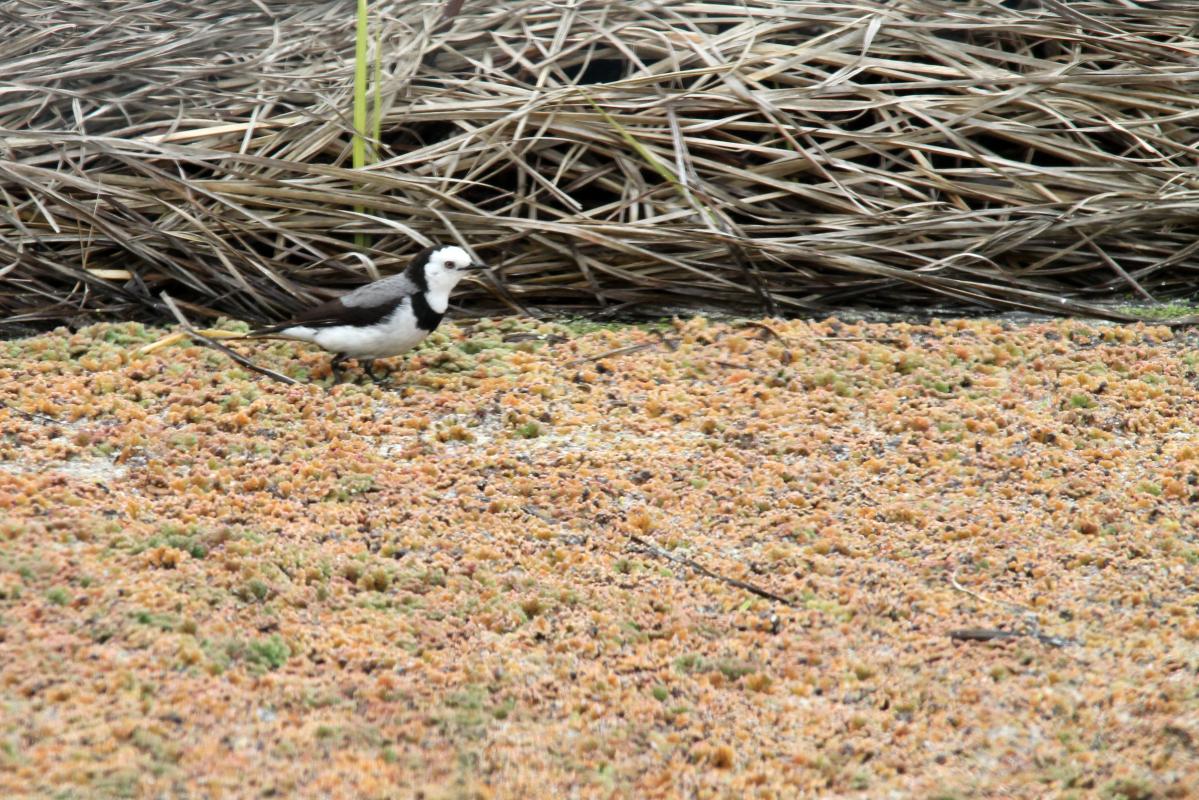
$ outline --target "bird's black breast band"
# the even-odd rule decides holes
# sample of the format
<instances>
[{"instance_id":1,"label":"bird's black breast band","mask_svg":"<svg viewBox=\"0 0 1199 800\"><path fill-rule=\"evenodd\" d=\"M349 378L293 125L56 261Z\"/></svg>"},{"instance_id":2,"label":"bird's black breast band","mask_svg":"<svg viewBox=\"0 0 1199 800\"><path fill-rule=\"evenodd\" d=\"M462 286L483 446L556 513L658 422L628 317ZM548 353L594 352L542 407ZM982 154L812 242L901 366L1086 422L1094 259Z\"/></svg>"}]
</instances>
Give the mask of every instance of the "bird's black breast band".
<instances>
[{"instance_id":1,"label":"bird's black breast band","mask_svg":"<svg viewBox=\"0 0 1199 800\"><path fill-rule=\"evenodd\" d=\"M412 295L411 302L412 309L418 327L423 330L431 332L437 328L443 317L443 313L435 311L429 304L426 295L422 292Z\"/></svg>"}]
</instances>

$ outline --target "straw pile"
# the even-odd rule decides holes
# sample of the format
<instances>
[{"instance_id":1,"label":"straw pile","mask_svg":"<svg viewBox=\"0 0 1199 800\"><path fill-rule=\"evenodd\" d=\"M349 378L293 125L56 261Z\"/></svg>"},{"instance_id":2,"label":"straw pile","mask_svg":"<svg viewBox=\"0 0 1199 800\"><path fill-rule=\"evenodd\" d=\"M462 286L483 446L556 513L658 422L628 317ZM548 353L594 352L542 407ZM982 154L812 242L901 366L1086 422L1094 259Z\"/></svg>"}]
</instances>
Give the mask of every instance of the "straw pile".
<instances>
[{"instance_id":1,"label":"straw pile","mask_svg":"<svg viewBox=\"0 0 1199 800\"><path fill-rule=\"evenodd\" d=\"M949 298L988 305L1121 316L1093 303L1117 297L1163 298L1188 294L1198 259L1199 24L1192 0L1024 0L736 0L378 2L371 8L381 116L375 163L363 171L350 168L354 18L346 2L6 0L0 9L0 313L17 322L160 316L163 289L196 315L266 320L398 268L428 240L462 242L500 269L500 281L467 294L468 305L544 309L604 307L613 312L684 304L787 313L853 303L891 305Z\"/></svg>"}]
</instances>

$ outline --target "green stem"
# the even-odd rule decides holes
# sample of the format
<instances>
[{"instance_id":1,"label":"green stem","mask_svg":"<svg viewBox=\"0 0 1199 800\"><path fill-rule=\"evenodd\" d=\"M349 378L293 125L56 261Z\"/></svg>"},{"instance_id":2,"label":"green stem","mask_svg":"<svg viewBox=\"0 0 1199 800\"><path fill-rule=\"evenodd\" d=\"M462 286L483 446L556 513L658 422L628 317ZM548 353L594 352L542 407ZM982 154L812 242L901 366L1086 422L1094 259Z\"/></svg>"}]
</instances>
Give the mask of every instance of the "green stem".
<instances>
[{"instance_id":1,"label":"green stem","mask_svg":"<svg viewBox=\"0 0 1199 800\"><path fill-rule=\"evenodd\" d=\"M354 169L363 169L367 162L367 129L368 119L367 96L368 54L368 0L358 0L357 10L355 64L353 99L353 117L354 133L352 141L352 161ZM364 249L370 245L366 234L356 234L355 243L359 249ZM361 212L365 209L355 205L355 211Z\"/></svg>"}]
</instances>

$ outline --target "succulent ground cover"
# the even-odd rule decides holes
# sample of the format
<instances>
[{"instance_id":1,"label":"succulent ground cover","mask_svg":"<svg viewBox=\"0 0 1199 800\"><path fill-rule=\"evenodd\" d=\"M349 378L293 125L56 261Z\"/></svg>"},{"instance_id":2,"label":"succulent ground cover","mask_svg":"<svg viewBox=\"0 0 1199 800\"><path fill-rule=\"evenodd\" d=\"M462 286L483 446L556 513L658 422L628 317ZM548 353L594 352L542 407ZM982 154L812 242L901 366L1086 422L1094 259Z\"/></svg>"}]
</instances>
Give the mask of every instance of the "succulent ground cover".
<instances>
[{"instance_id":1,"label":"succulent ground cover","mask_svg":"<svg viewBox=\"0 0 1199 800\"><path fill-rule=\"evenodd\" d=\"M328 385L328 355L291 343L235 345L264 365L313 383L293 387L267 381L196 345L137 354L162 331L106 324L0 343L0 786L0 796L659 797L1181 798L1199 796L1199 519L1199 434L1195 336L1163 327L1098 325L1072 320L891 323L690 320L612 329L514 320L448 325L397 367L392 386Z\"/></svg>"}]
</instances>

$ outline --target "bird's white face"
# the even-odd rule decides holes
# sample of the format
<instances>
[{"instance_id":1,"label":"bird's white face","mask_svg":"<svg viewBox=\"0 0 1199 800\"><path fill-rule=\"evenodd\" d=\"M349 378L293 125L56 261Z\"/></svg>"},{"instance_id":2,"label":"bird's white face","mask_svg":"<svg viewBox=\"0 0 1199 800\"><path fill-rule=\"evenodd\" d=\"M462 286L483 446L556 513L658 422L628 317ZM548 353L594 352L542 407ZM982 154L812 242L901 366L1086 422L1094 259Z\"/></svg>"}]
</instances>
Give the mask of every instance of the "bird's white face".
<instances>
[{"instance_id":1,"label":"bird's white face","mask_svg":"<svg viewBox=\"0 0 1199 800\"><path fill-rule=\"evenodd\" d=\"M482 269L482 265L475 264L469 255L463 248L456 246L445 246L437 249L430 255L425 267L425 278L431 294L448 294L460 280L471 271Z\"/></svg>"}]
</instances>

